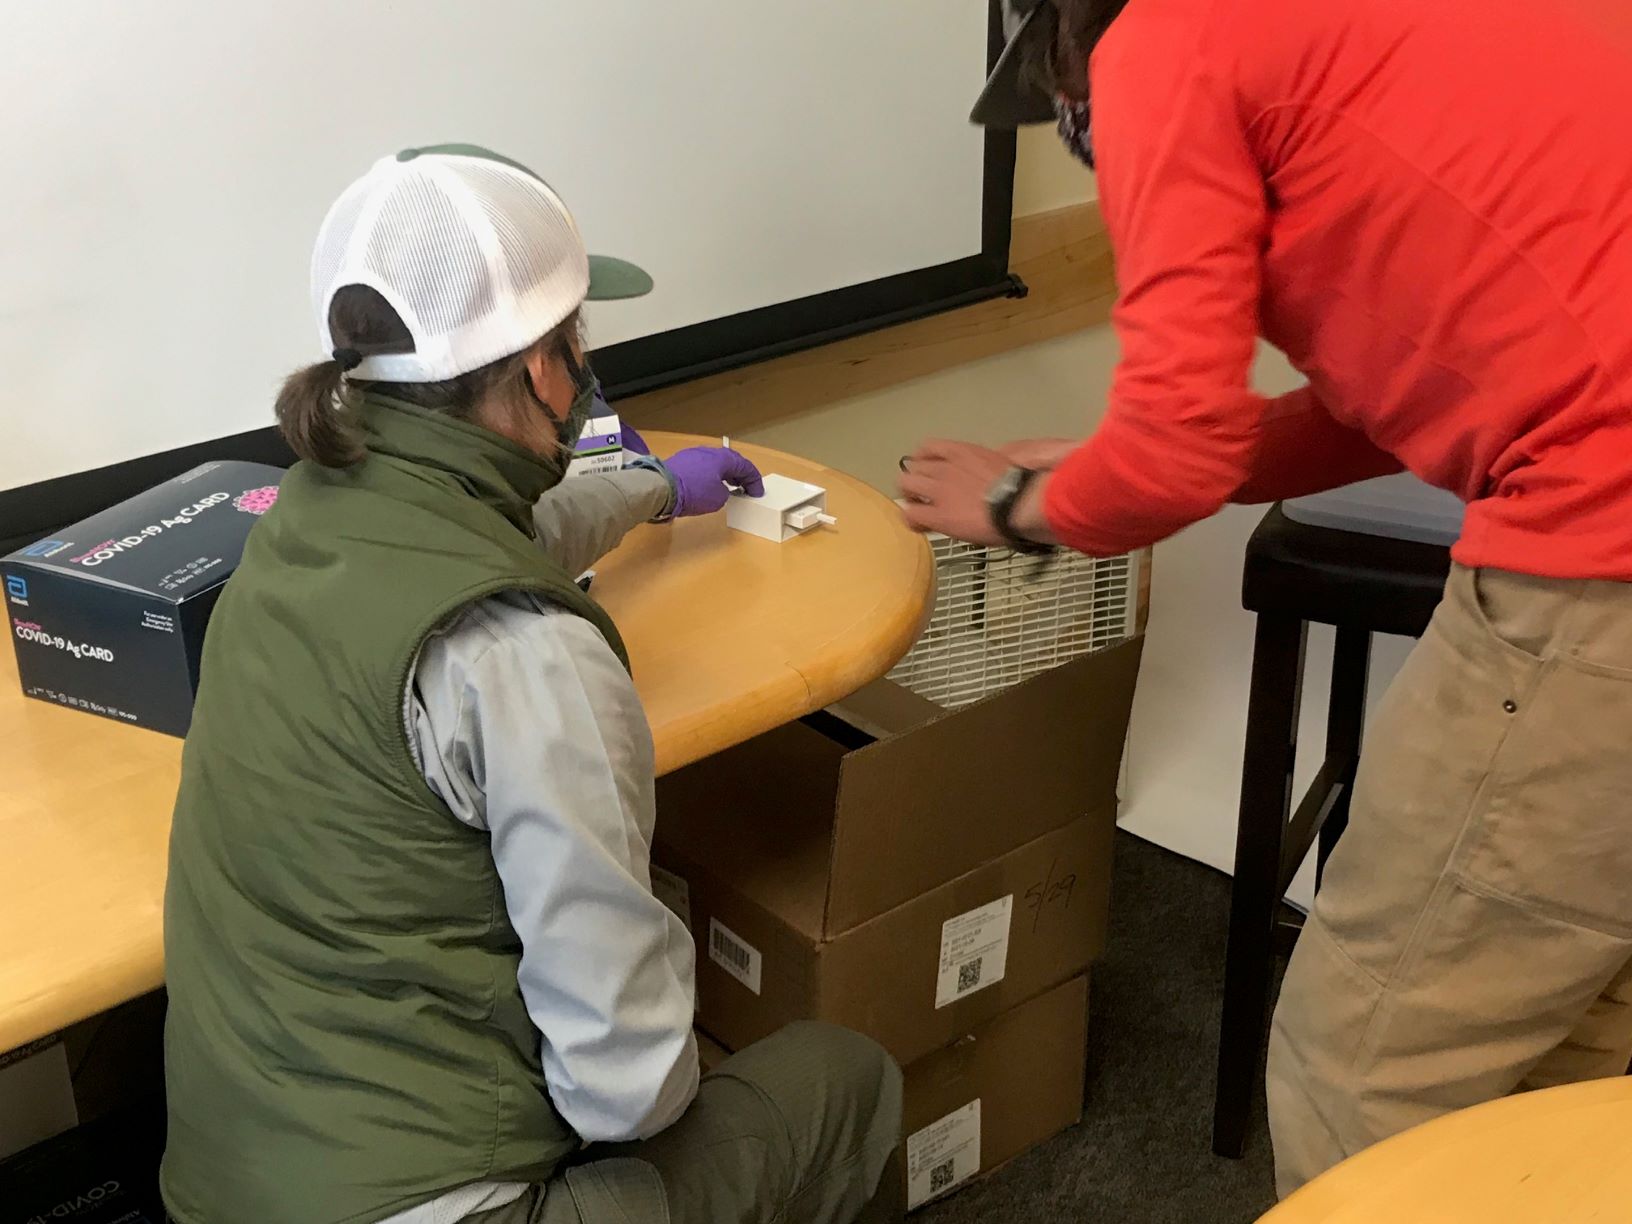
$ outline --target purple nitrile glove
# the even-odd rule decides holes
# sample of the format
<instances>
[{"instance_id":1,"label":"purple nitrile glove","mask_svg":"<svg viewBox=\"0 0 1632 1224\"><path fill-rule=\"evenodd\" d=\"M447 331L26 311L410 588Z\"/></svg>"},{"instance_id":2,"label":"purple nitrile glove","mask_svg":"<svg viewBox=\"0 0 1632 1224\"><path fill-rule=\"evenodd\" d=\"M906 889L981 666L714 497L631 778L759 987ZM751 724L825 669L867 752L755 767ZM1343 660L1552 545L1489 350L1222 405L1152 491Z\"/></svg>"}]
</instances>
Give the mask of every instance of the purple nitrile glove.
<instances>
[{"instance_id":1,"label":"purple nitrile glove","mask_svg":"<svg viewBox=\"0 0 1632 1224\"><path fill-rule=\"evenodd\" d=\"M672 517L677 518L702 515L717 512L725 507L734 488L752 497L763 496L764 486L758 469L748 459L734 451L723 447L693 447L678 452L664 462L676 489Z\"/></svg>"},{"instance_id":2,"label":"purple nitrile glove","mask_svg":"<svg viewBox=\"0 0 1632 1224\"><path fill-rule=\"evenodd\" d=\"M621 447L627 453L642 456L649 456L651 452L649 447L639 433L631 426L624 423L621 427Z\"/></svg>"}]
</instances>

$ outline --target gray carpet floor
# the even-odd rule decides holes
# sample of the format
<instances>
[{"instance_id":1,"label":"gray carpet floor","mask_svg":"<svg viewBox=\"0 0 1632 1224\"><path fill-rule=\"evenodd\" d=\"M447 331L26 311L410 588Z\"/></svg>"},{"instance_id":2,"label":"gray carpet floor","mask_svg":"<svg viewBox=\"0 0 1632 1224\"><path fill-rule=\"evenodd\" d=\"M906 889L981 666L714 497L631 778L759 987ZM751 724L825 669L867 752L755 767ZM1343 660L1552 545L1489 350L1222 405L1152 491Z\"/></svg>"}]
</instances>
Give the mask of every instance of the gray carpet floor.
<instances>
[{"instance_id":1,"label":"gray carpet floor","mask_svg":"<svg viewBox=\"0 0 1632 1224\"><path fill-rule=\"evenodd\" d=\"M921 1224L1037 1220L1123 1224L1249 1224L1274 1203L1271 1156L1261 1092L1245 1159L1233 1162L1211 1154L1211 1118L1230 882L1217 872L1127 835L1119 833L1115 860L1109 947L1092 974L1084 1121L985 1179L912 1217Z\"/></svg>"}]
</instances>

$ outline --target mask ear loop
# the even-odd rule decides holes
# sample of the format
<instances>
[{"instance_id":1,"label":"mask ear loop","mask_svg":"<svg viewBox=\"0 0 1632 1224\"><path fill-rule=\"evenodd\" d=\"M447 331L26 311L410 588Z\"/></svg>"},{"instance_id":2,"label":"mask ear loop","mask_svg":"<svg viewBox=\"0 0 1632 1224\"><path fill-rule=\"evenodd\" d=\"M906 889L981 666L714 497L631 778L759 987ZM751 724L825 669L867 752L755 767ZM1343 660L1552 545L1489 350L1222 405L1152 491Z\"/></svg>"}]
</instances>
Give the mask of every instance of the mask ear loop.
<instances>
[{"instance_id":1,"label":"mask ear loop","mask_svg":"<svg viewBox=\"0 0 1632 1224\"><path fill-rule=\"evenodd\" d=\"M570 342L563 338L558 341L560 357L566 367L576 394L581 394L596 382L586 363L580 363L573 351ZM549 404L538 394L530 370L524 368L523 373L530 394L534 400L558 426L566 425L567 418L556 414Z\"/></svg>"},{"instance_id":2,"label":"mask ear loop","mask_svg":"<svg viewBox=\"0 0 1632 1224\"><path fill-rule=\"evenodd\" d=\"M586 363L580 363L574 354L570 342L563 339L561 343L561 355L576 392L580 394L596 382Z\"/></svg>"}]
</instances>

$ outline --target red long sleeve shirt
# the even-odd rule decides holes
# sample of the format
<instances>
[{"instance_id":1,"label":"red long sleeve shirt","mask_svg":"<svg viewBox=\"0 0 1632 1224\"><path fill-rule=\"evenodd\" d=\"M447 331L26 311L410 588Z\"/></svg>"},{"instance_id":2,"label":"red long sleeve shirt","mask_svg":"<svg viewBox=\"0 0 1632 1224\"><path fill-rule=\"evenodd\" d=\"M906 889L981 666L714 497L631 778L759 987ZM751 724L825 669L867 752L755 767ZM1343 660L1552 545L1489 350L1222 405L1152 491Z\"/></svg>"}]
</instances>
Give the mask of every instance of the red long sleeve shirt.
<instances>
[{"instance_id":1,"label":"red long sleeve shirt","mask_svg":"<svg viewBox=\"0 0 1632 1224\"><path fill-rule=\"evenodd\" d=\"M1156 541L1234 501L1271 501L1405 468L1470 502L1458 561L1548 576L1632 580L1632 0L1133 0L1095 52L1091 74L1102 203L1116 253L1121 295L1113 317L1123 350L1104 425L1049 481L1044 511L1060 539L1088 553L1115 554ZM1282 347L1311 385L1279 400L1258 396L1247 385L1257 334Z\"/></svg>"}]
</instances>

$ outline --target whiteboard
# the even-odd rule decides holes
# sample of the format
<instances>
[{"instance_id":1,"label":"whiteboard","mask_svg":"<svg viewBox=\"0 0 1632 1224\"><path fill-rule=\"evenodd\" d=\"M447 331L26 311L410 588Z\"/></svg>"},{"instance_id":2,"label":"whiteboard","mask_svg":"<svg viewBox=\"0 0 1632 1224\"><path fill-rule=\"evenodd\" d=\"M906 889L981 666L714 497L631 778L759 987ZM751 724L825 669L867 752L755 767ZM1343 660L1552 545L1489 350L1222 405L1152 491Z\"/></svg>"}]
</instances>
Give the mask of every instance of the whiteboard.
<instances>
[{"instance_id":1,"label":"whiteboard","mask_svg":"<svg viewBox=\"0 0 1632 1224\"><path fill-rule=\"evenodd\" d=\"M453 141L481 143L529 165L554 185L577 215L590 249L641 262L659 285L650 299L593 307L590 342L601 347L970 256L981 252L983 137L966 119L985 72L988 7L968 0L831 0L802 4L741 0L606 0L593 4L519 0L284 0L270 5L194 0L10 0L0 58L9 103L0 117L0 369L5 370L0 490L269 425L280 378L319 356L307 282L311 246L325 209L377 157L414 145Z\"/></svg>"}]
</instances>

